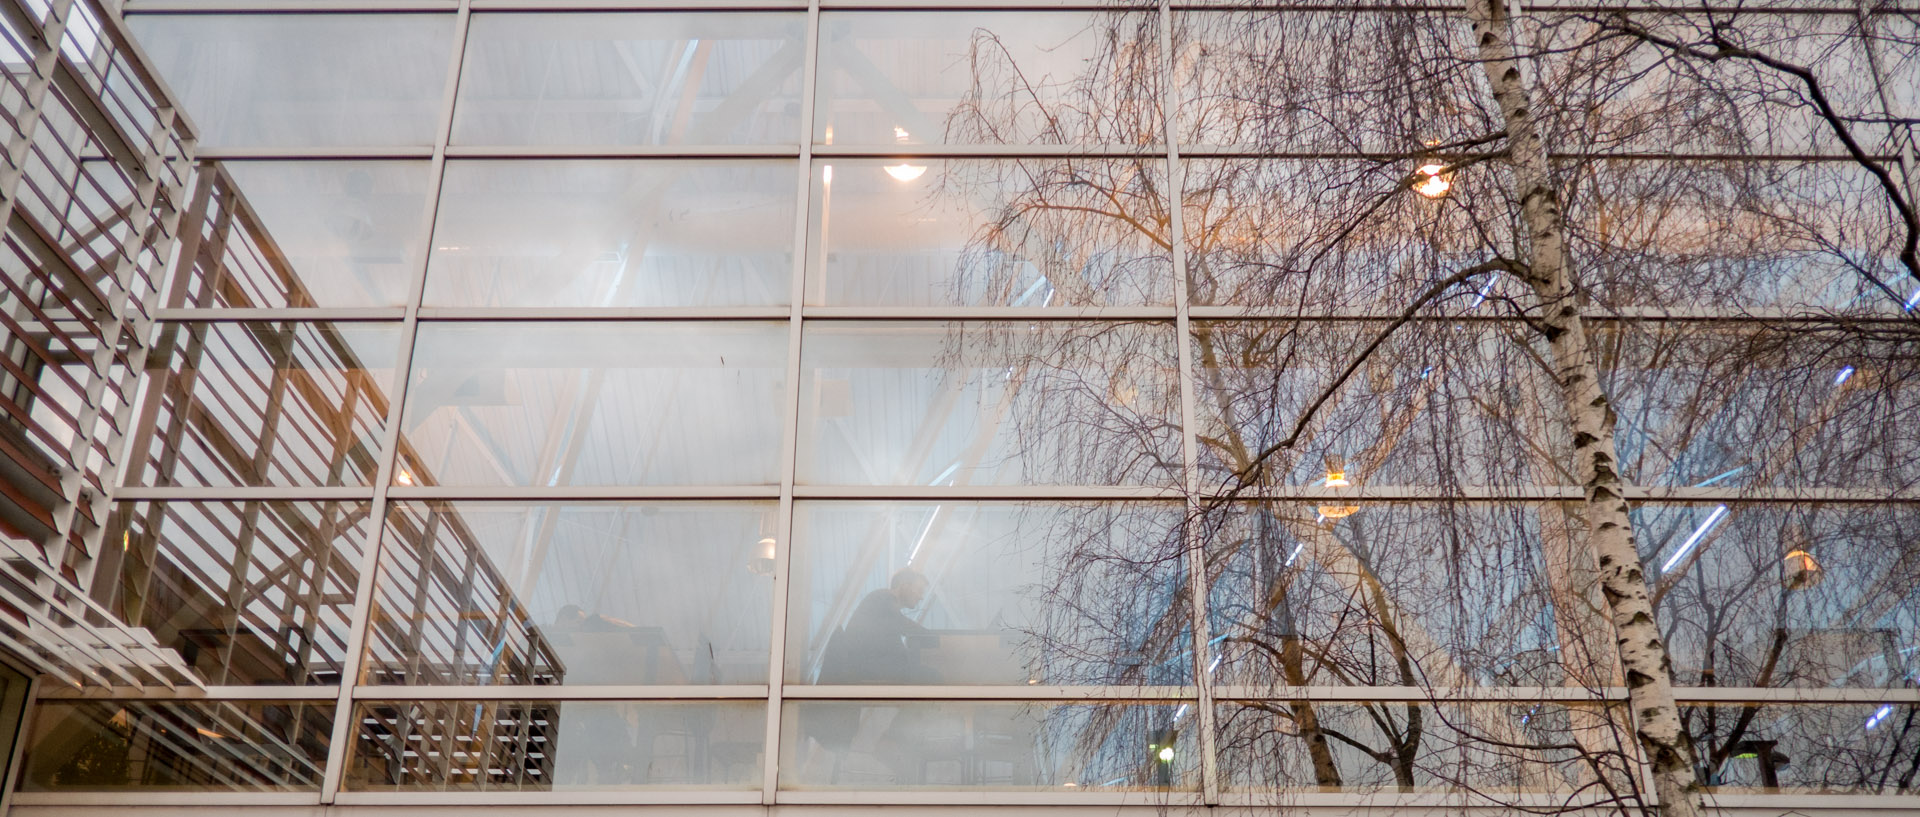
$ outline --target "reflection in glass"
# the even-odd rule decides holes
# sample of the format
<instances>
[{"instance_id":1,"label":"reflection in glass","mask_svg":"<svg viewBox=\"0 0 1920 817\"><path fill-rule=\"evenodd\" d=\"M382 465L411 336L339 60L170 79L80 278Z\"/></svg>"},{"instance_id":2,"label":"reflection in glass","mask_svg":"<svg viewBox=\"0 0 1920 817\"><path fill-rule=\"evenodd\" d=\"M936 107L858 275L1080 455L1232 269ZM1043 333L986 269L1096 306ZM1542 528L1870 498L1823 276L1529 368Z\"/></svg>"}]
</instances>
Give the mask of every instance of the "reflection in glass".
<instances>
[{"instance_id":1,"label":"reflection in glass","mask_svg":"<svg viewBox=\"0 0 1920 817\"><path fill-rule=\"evenodd\" d=\"M1271 306L1302 314L1397 313L1434 284L1459 269L1484 260L1484 246L1505 241L1506 223L1476 223L1473 211L1416 195L1404 189L1412 167L1361 159L1322 158L1309 161L1290 159L1185 159L1182 196L1187 278L1195 305ZM1478 296L1523 295L1525 286L1505 276L1488 276L1431 305L1429 312L1455 310L1483 316L1499 309ZM1470 185L1471 176L1456 174L1458 185Z\"/></svg>"},{"instance_id":2,"label":"reflection in glass","mask_svg":"<svg viewBox=\"0 0 1920 817\"><path fill-rule=\"evenodd\" d=\"M1199 385L1196 396L1202 478L1205 484L1233 484L1260 462L1259 481L1277 485L1317 485L1326 481L1329 460L1341 463L1352 486L1455 484L1475 485L1564 484L1571 443L1563 401L1549 373L1540 368L1525 328L1502 323L1422 321L1399 326L1345 381L1336 381L1355 358L1387 328L1383 322L1250 321L1197 323L1191 340ZM1325 395L1292 447L1277 446L1292 436L1302 414Z\"/></svg>"},{"instance_id":3,"label":"reflection in glass","mask_svg":"<svg viewBox=\"0 0 1920 817\"><path fill-rule=\"evenodd\" d=\"M1591 164L1568 210L1572 249L1582 261L1586 285L1598 302L1611 305L1679 308L1778 308L1792 311L1894 306L1913 291L1897 284L1897 244L1904 233L1875 179L1855 164L1840 162L1760 162L1744 157L1731 162L1615 160ZM1868 274L1894 285L1896 295L1889 297L1869 281ZM1842 247L1831 246L1831 236L1847 236Z\"/></svg>"},{"instance_id":4,"label":"reflection in glass","mask_svg":"<svg viewBox=\"0 0 1920 817\"><path fill-rule=\"evenodd\" d=\"M470 25L453 130L455 144L694 145L789 143L798 141L804 15L796 13L630 13L476 14Z\"/></svg>"},{"instance_id":5,"label":"reflection in glass","mask_svg":"<svg viewBox=\"0 0 1920 817\"><path fill-rule=\"evenodd\" d=\"M132 435L128 484L204 486L265 485L329 486L367 484L377 468L377 447L386 416L400 336L398 323L242 323L163 324L147 366L147 410L153 418L151 432Z\"/></svg>"},{"instance_id":6,"label":"reflection in glass","mask_svg":"<svg viewBox=\"0 0 1920 817\"><path fill-rule=\"evenodd\" d=\"M420 257L429 167L425 162L379 161L334 162L231 162L222 164L190 276L174 306L250 308L403 306Z\"/></svg>"},{"instance_id":7,"label":"reflection in glass","mask_svg":"<svg viewBox=\"0 0 1920 817\"><path fill-rule=\"evenodd\" d=\"M1580 282L1599 308L1665 307L1677 311L1759 309L1883 309L1900 303L1876 289L1860 271L1898 281L1896 237L1903 234L1871 176L1848 163L1630 159L1596 161L1583 169L1567 203L1569 242L1580 263ZM1267 306L1313 313L1397 313L1443 277L1486 260L1489 248L1514 242L1509 221L1487 218L1449 199L1429 200L1405 188L1416 165L1333 158L1309 159L1186 159L1182 195L1187 274L1195 304ZM1428 310L1478 316L1513 314L1504 298L1531 304L1533 295L1517 277L1500 273L1472 280L1435 301ZM1453 176L1455 196L1485 195L1496 181L1468 168ZM1858 244L1831 245L1835 235L1858 236Z\"/></svg>"},{"instance_id":8,"label":"reflection in glass","mask_svg":"<svg viewBox=\"0 0 1920 817\"><path fill-rule=\"evenodd\" d=\"M1480 796L1543 791L1569 799L1602 789L1633 797L1639 751L1623 710L1532 701L1516 703L1342 702L1273 701L1221 704L1218 719L1221 771L1228 788L1242 791L1303 790L1308 791L1403 792L1472 790Z\"/></svg>"},{"instance_id":9,"label":"reflection in glass","mask_svg":"<svg viewBox=\"0 0 1920 817\"><path fill-rule=\"evenodd\" d=\"M915 159L909 160L839 160L815 166L811 217L815 243L809 258L808 303L834 305L967 306L1120 306L1170 303L1172 281L1164 175L1158 162L1060 159L984 160Z\"/></svg>"},{"instance_id":10,"label":"reflection in glass","mask_svg":"<svg viewBox=\"0 0 1920 817\"><path fill-rule=\"evenodd\" d=\"M963 485L1056 484L1162 484L1171 482L1179 465L1177 389L1169 325L1148 323L1062 323L839 323L809 326L803 347L798 479L808 484Z\"/></svg>"},{"instance_id":11,"label":"reflection in glass","mask_svg":"<svg viewBox=\"0 0 1920 817\"><path fill-rule=\"evenodd\" d=\"M367 662L359 684L486 685L546 685L562 682L566 667L546 629L534 621L521 594L505 571L511 566L500 564L457 515L434 512L430 505L398 504L387 516L381 538L379 567L367 637Z\"/></svg>"},{"instance_id":12,"label":"reflection in glass","mask_svg":"<svg viewBox=\"0 0 1920 817\"><path fill-rule=\"evenodd\" d=\"M648 788L705 789L757 789L763 774L766 717L763 703L560 702L550 701L430 701L410 703L369 703L357 708L358 733L342 787L358 791L603 791Z\"/></svg>"},{"instance_id":13,"label":"reflection in glass","mask_svg":"<svg viewBox=\"0 0 1920 817\"><path fill-rule=\"evenodd\" d=\"M24 741L27 748L18 785L20 791L318 791L327 755L335 704L306 702L212 701L146 702L124 701L44 701L35 705L32 722Z\"/></svg>"},{"instance_id":14,"label":"reflection in glass","mask_svg":"<svg viewBox=\"0 0 1920 817\"><path fill-rule=\"evenodd\" d=\"M1920 400L1920 389L1891 347L1876 348L1867 342L1813 343L1802 329L1762 323L1667 322L1654 328L1624 325L1591 333L1608 352L1601 360L1603 380L1617 412L1616 441L1622 474L1638 484L1797 487L1815 486L1893 492L1920 481L1920 429L1907 420Z\"/></svg>"},{"instance_id":15,"label":"reflection in glass","mask_svg":"<svg viewBox=\"0 0 1920 817\"><path fill-rule=\"evenodd\" d=\"M1164 141L1159 108L1158 19L1151 14L1094 12L828 12L821 17L815 142L827 144L874 145L916 144L1043 144L1086 143L1149 144Z\"/></svg>"},{"instance_id":16,"label":"reflection in glass","mask_svg":"<svg viewBox=\"0 0 1920 817\"><path fill-rule=\"evenodd\" d=\"M464 502L399 504L389 515L381 576L375 595L381 614L369 658L366 683L469 683L625 684L764 684L767 677L772 580L769 553L775 529L772 503L605 503L562 505ZM540 668L532 677L512 674L531 662Z\"/></svg>"},{"instance_id":17,"label":"reflection in glass","mask_svg":"<svg viewBox=\"0 0 1920 817\"><path fill-rule=\"evenodd\" d=\"M1920 708L1911 703L1826 705L1796 704L1698 704L1681 706L1681 719L1690 732L1704 768L1701 782L1722 794L1824 793L1913 794L1920 791L1912 774L1914 758L1920 751Z\"/></svg>"},{"instance_id":18,"label":"reflection in glass","mask_svg":"<svg viewBox=\"0 0 1920 817\"><path fill-rule=\"evenodd\" d=\"M149 631L161 647L172 650L208 684L339 684L362 548L368 531L365 503L275 502L145 502L120 504L109 518L95 576L101 578L94 594L130 626Z\"/></svg>"},{"instance_id":19,"label":"reflection in glass","mask_svg":"<svg viewBox=\"0 0 1920 817\"><path fill-rule=\"evenodd\" d=\"M1215 683L1266 689L1296 686L1606 686L1615 681L1610 624L1592 612L1600 608L1583 527L1569 507L1556 503L1360 503L1353 515L1324 519L1313 502L1241 502L1208 522L1210 633L1217 637Z\"/></svg>"},{"instance_id":20,"label":"reflection in glass","mask_svg":"<svg viewBox=\"0 0 1920 817\"><path fill-rule=\"evenodd\" d=\"M1182 143L1200 145L1258 145L1307 152L1386 152L1402 150L1406 133L1420 128L1449 136L1455 111L1468 110L1485 92L1472 81L1479 72L1469 47L1472 41L1464 18L1358 6L1315 4L1278 13L1269 11L1189 10L1173 15L1174 75L1179 101L1175 124ZM1325 45L1332 41L1355 43L1355 52L1329 52ZM1394 67L1376 64L1391 53ZM1420 68L1401 72L1400 64Z\"/></svg>"},{"instance_id":21,"label":"reflection in glass","mask_svg":"<svg viewBox=\"0 0 1920 817\"><path fill-rule=\"evenodd\" d=\"M1640 542L1658 615L1679 682L1707 686L1804 687L1908 687L1920 682L1912 657L1920 635L1920 601L1912 592L1920 583L1920 567L1914 566L1911 532L1920 528L1913 506L1887 506L1743 503L1687 505L1636 504L1633 510L1636 538Z\"/></svg>"},{"instance_id":22,"label":"reflection in glass","mask_svg":"<svg viewBox=\"0 0 1920 817\"><path fill-rule=\"evenodd\" d=\"M1181 684L1191 677L1191 632L1178 533L1180 508L1170 504L1121 504L801 502L795 506L795 546L789 595L787 680L794 683L849 684Z\"/></svg>"},{"instance_id":23,"label":"reflection in glass","mask_svg":"<svg viewBox=\"0 0 1920 817\"><path fill-rule=\"evenodd\" d=\"M420 326L402 428L402 459L394 478L402 485L763 485L776 483L781 441L779 422L787 329L784 324L639 322L553 323L435 323Z\"/></svg>"},{"instance_id":24,"label":"reflection in glass","mask_svg":"<svg viewBox=\"0 0 1920 817\"><path fill-rule=\"evenodd\" d=\"M422 146L432 144L446 80L454 19L453 14L135 14L127 18L155 67L194 117L202 145L225 147L278 146Z\"/></svg>"},{"instance_id":25,"label":"reflection in glass","mask_svg":"<svg viewBox=\"0 0 1920 817\"><path fill-rule=\"evenodd\" d=\"M1196 787L1198 762L1197 718L1190 717L1190 705L1098 705L1004 702L838 701L787 701L783 713L780 786L785 789L925 790L1128 791L1187 790Z\"/></svg>"},{"instance_id":26,"label":"reflection in glass","mask_svg":"<svg viewBox=\"0 0 1920 817\"><path fill-rule=\"evenodd\" d=\"M424 303L431 306L521 307L625 307L778 305L788 303L791 284L795 183L791 163L750 161L718 162L680 161L455 161L447 164Z\"/></svg>"}]
</instances>

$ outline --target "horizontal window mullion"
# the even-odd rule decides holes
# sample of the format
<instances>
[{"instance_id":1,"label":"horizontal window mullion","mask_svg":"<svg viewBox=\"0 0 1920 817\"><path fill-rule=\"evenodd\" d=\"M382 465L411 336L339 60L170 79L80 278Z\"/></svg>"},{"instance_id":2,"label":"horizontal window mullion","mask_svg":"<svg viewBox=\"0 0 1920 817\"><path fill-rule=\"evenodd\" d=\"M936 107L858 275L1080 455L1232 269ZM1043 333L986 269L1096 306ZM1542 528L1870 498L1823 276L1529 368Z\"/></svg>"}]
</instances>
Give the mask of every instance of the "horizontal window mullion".
<instances>
[{"instance_id":1,"label":"horizontal window mullion","mask_svg":"<svg viewBox=\"0 0 1920 817\"><path fill-rule=\"evenodd\" d=\"M352 696L355 701L382 702L399 702L423 700L590 701L618 700L663 701L688 700L763 701L769 696L766 685L597 685L564 686L556 685L415 686L389 685L370 686L361 685L354 688Z\"/></svg>"}]
</instances>

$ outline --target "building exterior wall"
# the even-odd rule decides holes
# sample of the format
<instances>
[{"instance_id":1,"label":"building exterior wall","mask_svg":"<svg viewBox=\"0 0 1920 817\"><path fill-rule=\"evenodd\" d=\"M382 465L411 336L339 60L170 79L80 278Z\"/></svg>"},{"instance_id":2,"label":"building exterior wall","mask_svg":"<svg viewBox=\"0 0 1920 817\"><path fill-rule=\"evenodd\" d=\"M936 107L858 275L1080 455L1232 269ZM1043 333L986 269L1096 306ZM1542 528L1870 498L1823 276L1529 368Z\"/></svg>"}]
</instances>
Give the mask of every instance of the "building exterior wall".
<instances>
[{"instance_id":1,"label":"building exterior wall","mask_svg":"<svg viewBox=\"0 0 1920 817\"><path fill-rule=\"evenodd\" d=\"M1477 277L1415 305L1424 288L1520 242L1487 128L1458 16L1444 9L879 3L249 2L133 0L125 7L8 5L12 174L0 173L10 249L9 395L22 415L4 511L19 655L40 678L9 805L21 815L144 807L384 814L456 807L674 805L705 814L838 812L853 805L1006 813L1245 807L1334 811L1632 811L1650 798L1586 538L1583 486L1567 474L1572 436L1516 283ZM1886 176L1888 191L1765 76L1698 80L1578 41L1586 10L1543 3L1518 26L1552 119L1589 331L1614 409L1624 480L1680 703L1713 802L1736 814L1913 810L1920 752L1913 339L1890 196L1912 199L1912 95L1920 80L1911 10L1868 8L1761 9L1737 20L1769 49L1819 67ZM1386 111L1375 75L1424 93Z\"/></svg>"}]
</instances>

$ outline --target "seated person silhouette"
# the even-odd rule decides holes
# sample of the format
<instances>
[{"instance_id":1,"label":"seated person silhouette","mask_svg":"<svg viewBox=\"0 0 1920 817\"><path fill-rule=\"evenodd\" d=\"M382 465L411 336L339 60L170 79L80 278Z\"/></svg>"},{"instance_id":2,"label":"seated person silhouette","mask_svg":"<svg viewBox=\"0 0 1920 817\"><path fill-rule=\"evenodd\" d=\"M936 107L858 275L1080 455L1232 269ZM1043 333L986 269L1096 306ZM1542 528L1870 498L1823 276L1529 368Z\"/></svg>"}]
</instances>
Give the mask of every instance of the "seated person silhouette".
<instances>
[{"instance_id":1,"label":"seated person silhouette","mask_svg":"<svg viewBox=\"0 0 1920 817\"><path fill-rule=\"evenodd\" d=\"M908 568L895 572L887 587L871 591L857 606L844 626L831 636L824 653L817 683L836 684L926 683L934 680L907 644L907 637L927 633L927 629L906 616L901 610L915 608L924 600L930 583L923 574Z\"/></svg>"},{"instance_id":2,"label":"seated person silhouette","mask_svg":"<svg viewBox=\"0 0 1920 817\"><path fill-rule=\"evenodd\" d=\"M903 684L932 683L938 680L907 643L909 637L929 632L901 611L917 607L926 596L930 584L924 575L910 568L895 572L886 588L876 589L863 598L844 624L830 636L824 651L817 684ZM812 707L802 731L835 756L833 776L838 778L841 762L860 730L861 704L829 704L823 702Z\"/></svg>"}]
</instances>

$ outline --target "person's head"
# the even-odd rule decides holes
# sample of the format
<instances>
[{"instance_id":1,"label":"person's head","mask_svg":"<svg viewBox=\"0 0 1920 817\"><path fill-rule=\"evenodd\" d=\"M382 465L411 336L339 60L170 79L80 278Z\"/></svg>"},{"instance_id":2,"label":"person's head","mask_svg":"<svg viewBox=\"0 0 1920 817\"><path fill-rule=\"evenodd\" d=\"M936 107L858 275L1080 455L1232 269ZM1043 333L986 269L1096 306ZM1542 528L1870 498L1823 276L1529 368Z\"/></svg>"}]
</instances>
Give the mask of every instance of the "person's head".
<instances>
[{"instance_id":1,"label":"person's head","mask_svg":"<svg viewBox=\"0 0 1920 817\"><path fill-rule=\"evenodd\" d=\"M929 586L929 581L923 574L911 568L905 568L895 573L890 580L889 589L903 608L917 608L925 596Z\"/></svg>"}]
</instances>

